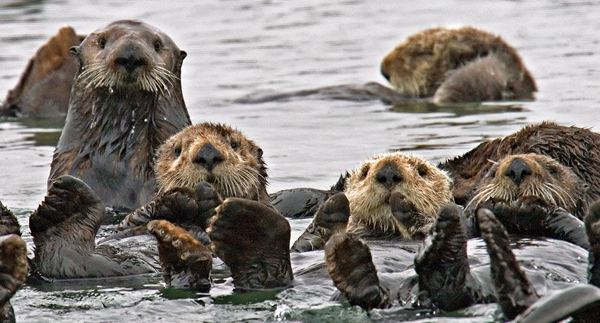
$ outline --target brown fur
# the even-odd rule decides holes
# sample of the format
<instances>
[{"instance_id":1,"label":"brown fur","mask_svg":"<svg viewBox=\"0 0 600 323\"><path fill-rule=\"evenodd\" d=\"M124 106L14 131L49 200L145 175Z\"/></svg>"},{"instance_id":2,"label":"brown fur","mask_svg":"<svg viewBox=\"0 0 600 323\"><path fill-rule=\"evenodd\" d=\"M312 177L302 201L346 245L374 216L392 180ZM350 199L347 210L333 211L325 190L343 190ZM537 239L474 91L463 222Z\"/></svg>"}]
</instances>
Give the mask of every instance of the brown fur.
<instances>
[{"instance_id":1,"label":"brown fur","mask_svg":"<svg viewBox=\"0 0 600 323\"><path fill-rule=\"evenodd\" d=\"M350 216L347 231L361 235L399 235L404 238L412 238L415 234L428 232L435 221L438 212L443 205L453 202L451 191L452 182L447 175L425 160L416 156L399 153L392 153L379 155L365 162L358 168L351 172L346 183L345 193L348 198L350 206ZM409 230L394 218L390 206L390 195L395 192L400 192L405 198L406 202L413 206L422 217L422 225ZM387 164L392 164L401 174L402 180L390 189L379 183L376 177L379 170Z\"/></svg>"},{"instance_id":2,"label":"brown fur","mask_svg":"<svg viewBox=\"0 0 600 323\"><path fill-rule=\"evenodd\" d=\"M493 165L485 176L481 178L477 186L477 193L469 203L467 209L474 208L488 200L501 201L510 204L515 201L532 197L541 198L549 205L559 206L572 213L576 212L580 204L579 198L584 194L587 185L581 183L579 178L569 169L547 156L535 154L525 154L523 155L509 155ZM524 161L531 173L523 178L520 183L516 183L507 172L512 162L519 159Z\"/></svg>"},{"instance_id":3,"label":"brown fur","mask_svg":"<svg viewBox=\"0 0 600 323\"><path fill-rule=\"evenodd\" d=\"M28 63L15 88L9 91L5 100L0 108L0 115L47 118L64 118L67 113L70 93L74 77L77 71L77 62L69 53L69 49L80 44L84 37L78 36L71 27L65 26L60 29L57 34L53 36L44 44L38 50Z\"/></svg>"},{"instance_id":4,"label":"brown fur","mask_svg":"<svg viewBox=\"0 0 600 323\"><path fill-rule=\"evenodd\" d=\"M381 66L381 72L401 94L411 97L432 97L443 83L452 77L452 72L468 67L470 63L480 58L492 55L499 59L491 65L495 70L504 72L500 80L494 77L486 78L484 84L477 84L470 74L487 73L485 66L470 69L466 74L456 75L451 88L458 89L462 92L468 94L466 90L460 87L478 86L484 88L484 93L489 85L493 88L502 85L502 91L493 90L495 95L479 98L485 100L497 99L498 93L503 94L507 98L532 98L531 93L537 89L533 78L524 66L521 59L515 50L499 37L471 27L465 27L454 29L438 27L422 31L409 37L390 52L383 60ZM455 102L458 97L448 93L448 88L433 101L437 103L448 102ZM459 101L478 101L476 96L467 96L463 96ZM497 62L501 62L502 66L498 70Z\"/></svg>"},{"instance_id":5,"label":"brown fur","mask_svg":"<svg viewBox=\"0 0 600 323\"><path fill-rule=\"evenodd\" d=\"M67 119L53 158L49 181L67 173L80 178L98 194L103 203L116 209L131 210L148 202L154 195L154 152L168 138L191 123L182 97L180 79L182 62L186 55L168 36L152 26L136 21L117 21L88 35L79 47L74 47L70 50L78 59L80 66L73 86Z\"/></svg>"},{"instance_id":6,"label":"brown fur","mask_svg":"<svg viewBox=\"0 0 600 323\"><path fill-rule=\"evenodd\" d=\"M263 152L254 142L246 138L241 132L226 125L210 123L203 123L190 126L172 137L160 147L155 170L158 194L163 193L176 187L186 187L194 189L199 182L205 181L211 184L223 198L232 197L237 197L255 200L271 205L270 199L266 191L267 179L267 169L262 157ZM206 144L212 145L221 155L223 160L210 171L195 160L198 154Z\"/></svg>"},{"instance_id":7,"label":"brown fur","mask_svg":"<svg viewBox=\"0 0 600 323\"><path fill-rule=\"evenodd\" d=\"M454 182L454 196L457 203L464 205L474 197L479 180L484 178L494 164L509 155L534 153L550 157L562 165L569 168L579 179L590 187L581 196L581 204L573 213L581 218L585 215L589 204L600 198L600 138L599 134L583 128L562 126L549 122L544 122L539 124L530 125L517 132L506 137L484 142L464 155L449 160L439 165L441 169L448 171Z\"/></svg>"}]
</instances>

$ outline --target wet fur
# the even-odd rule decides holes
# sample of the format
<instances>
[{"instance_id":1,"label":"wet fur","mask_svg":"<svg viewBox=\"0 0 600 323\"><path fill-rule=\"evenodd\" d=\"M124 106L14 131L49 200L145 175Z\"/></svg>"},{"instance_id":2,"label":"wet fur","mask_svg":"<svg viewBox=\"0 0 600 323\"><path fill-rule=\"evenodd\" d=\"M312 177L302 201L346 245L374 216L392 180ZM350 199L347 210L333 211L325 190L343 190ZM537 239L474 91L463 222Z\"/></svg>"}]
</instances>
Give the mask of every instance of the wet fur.
<instances>
[{"instance_id":1,"label":"wet fur","mask_svg":"<svg viewBox=\"0 0 600 323\"><path fill-rule=\"evenodd\" d=\"M532 98L532 92L536 91L535 81L523 64L516 50L499 37L471 27L464 27L455 29L439 27L424 30L409 37L390 52L383 60L381 66L381 71L400 94L412 97L434 97L434 102L438 103L462 101L470 101L489 100L501 98ZM473 78L477 78L476 74L485 73L488 67L503 73L500 79L494 77L485 79L485 85L477 84ZM493 95L487 96L475 95L466 91L469 86L479 87L482 94L491 89ZM492 56L497 60L485 62L482 67L479 59ZM474 62L481 65L476 67L468 67ZM444 87L440 94L436 93L440 86ZM464 68L470 69L467 73L459 71ZM452 82L447 86L443 85L447 81ZM501 86L502 90L498 91L497 86ZM450 91L459 89L456 93Z\"/></svg>"},{"instance_id":2,"label":"wet fur","mask_svg":"<svg viewBox=\"0 0 600 323\"><path fill-rule=\"evenodd\" d=\"M118 209L131 210L148 202L154 196L154 155L159 146L171 136L191 123L182 96L180 83L181 65L186 53L179 50L168 36L151 26L135 21L117 21L88 35L80 46L71 49L81 64L71 93L70 106L66 122L52 161L49 181L62 175L69 174L80 178L92 188L106 205ZM134 51L148 63L124 79L113 75L125 75L114 62L115 56L122 51L129 52ZM154 47L157 41L162 45L157 52ZM148 82L152 78L156 83Z\"/></svg>"},{"instance_id":3,"label":"wet fur","mask_svg":"<svg viewBox=\"0 0 600 323\"><path fill-rule=\"evenodd\" d=\"M416 156L399 153L379 155L370 160L365 162L358 168L350 173L345 185L345 193L350 203L350 218L347 231L363 236L393 236L411 239L417 232L428 232L432 227L436 219L437 213L442 206L453 201L451 190L452 181L447 175L425 160ZM389 203L392 192L402 193L407 203L414 207L422 220L420 225L409 228L397 221L393 214ZM403 180L390 190L379 184L375 177L379 169L388 163L393 163L403 176Z\"/></svg>"},{"instance_id":4,"label":"wet fur","mask_svg":"<svg viewBox=\"0 0 600 323\"><path fill-rule=\"evenodd\" d=\"M166 192L177 187L186 187L194 189L199 182L205 181L211 184L223 198L232 197L238 197L260 201L265 204L272 205L266 190L267 180L267 168L262 156L263 152L254 142L248 139L239 131L223 124L203 123L188 127L168 140L159 150L155 173L156 173L157 189L159 194ZM195 163L194 159L202 147L209 142L225 159L211 171Z\"/></svg>"},{"instance_id":5,"label":"wet fur","mask_svg":"<svg viewBox=\"0 0 600 323\"><path fill-rule=\"evenodd\" d=\"M580 197L580 203L572 213L582 219L585 214L589 204L600 198L600 150L600 134L596 133L584 128L562 126L549 122L526 126L521 130L506 137L487 141L482 143L475 148L463 155L439 164L440 168L448 172L454 183L453 193L457 203L465 205L475 196L480 182L494 165L508 155L525 154L533 153L548 156L569 169L579 178L580 182L587 184L588 188Z\"/></svg>"}]
</instances>

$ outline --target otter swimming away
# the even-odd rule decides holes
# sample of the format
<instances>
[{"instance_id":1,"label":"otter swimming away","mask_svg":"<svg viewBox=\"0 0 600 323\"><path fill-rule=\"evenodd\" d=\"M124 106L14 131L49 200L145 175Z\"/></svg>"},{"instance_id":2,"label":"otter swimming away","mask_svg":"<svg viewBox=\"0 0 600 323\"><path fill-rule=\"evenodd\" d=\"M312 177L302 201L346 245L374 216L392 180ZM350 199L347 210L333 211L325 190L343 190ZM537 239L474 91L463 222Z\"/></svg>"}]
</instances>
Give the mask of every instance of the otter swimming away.
<instances>
[{"instance_id":1,"label":"otter swimming away","mask_svg":"<svg viewBox=\"0 0 600 323\"><path fill-rule=\"evenodd\" d=\"M77 59L80 65L72 88L67 120L52 159L49 182L63 175L70 174L83 180L100 198L105 205L116 210L132 210L148 202L154 195L154 155L159 146L171 136L191 123L182 95L180 82L182 61L186 56L167 35L154 27L138 21L122 20L112 23L88 35L79 46L72 47L71 52Z\"/></svg>"}]
</instances>

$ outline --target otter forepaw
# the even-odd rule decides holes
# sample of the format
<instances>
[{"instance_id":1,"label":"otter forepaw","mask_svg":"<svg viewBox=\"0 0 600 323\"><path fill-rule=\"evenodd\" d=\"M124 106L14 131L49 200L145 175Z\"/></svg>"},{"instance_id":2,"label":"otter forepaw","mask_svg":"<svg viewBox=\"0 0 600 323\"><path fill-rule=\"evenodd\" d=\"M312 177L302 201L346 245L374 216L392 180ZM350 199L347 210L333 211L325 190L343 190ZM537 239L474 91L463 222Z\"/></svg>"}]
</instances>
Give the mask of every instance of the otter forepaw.
<instances>
[{"instance_id":1,"label":"otter forepaw","mask_svg":"<svg viewBox=\"0 0 600 323\"><path fill-rule=\"evenodd\" d=\"M228 198L216 209L217 213L212 219L208 230L212 244L213 251L230 267L236 288L242 290L272 288L287 286L293 278L291 267L289 251L289 245L291 229L286 219L275 210L257 201L238 198Z\"/></svg>"},{"instance_id":2,"label":"otter forepaw","mask_svg":"<svg viewBox=\"0 0 600 323\"><path fill-rule=\"evenodd\" d=\"M205 292L210 289L210 282L209 278L212 265L212 252L205 246L192 237L186 230L180 228L165 220L155 220L148 223L147 228L156 238L158 242L159 257L165 281L168 286L172 287L193 289Z\"/></svg>"},{"instance_id":3,"label":"otter forepaw","mask_svg":"<svg viewBox=\"0 0 600 323\"><path fill-rule=\"evenodd\" d=\"M325 256L329 273L335 285L347 298L352 305L357 305L366 310L374 308L387 308L390 304L389 290L379 284L379 280L377 275L377 271L373 263L369 248L354 234L339 233L333 235L329 240L325 246Z\"/></svg>"},{"instance_id":4,"label":"otter forepaw","mask_svg":"<svg viewBox=\"0 0 600 323\"><path fill-rule=\"evenodd\" d=\"M344 193L337 193L327 200L321 209L315 214L317 224L328 229L333 233L341 232L345 231L350 215L349 201Z\"/></svg>"},{"instance_id":5,"label":"otter forepaw","mask_svg":"<svg viewBox=\"0 0 600 323\"><path fill-rule=\"evenodd\" d=\"M421 240L431 233L436 220L432 217L426 217L419 213L413 204L407 201L402 193L398 192L393 192L390 197L390 206L392 214L397 221L406 228L410 235L410 239Z\"/></svg>"},{"instance_id":6,"label":"otter forepaw","mask_svg":"<svg viewBox=\"0 0 600 323\"><path fill-rule=\"evenodd\" d=\"M291 250L295 252L304 252L322 249L332 234L345 231L350 215L349 202L344 193L337 193L327 200L317 211L313 220L299 238L293 243Z\"/></svg>"},{"instance_id":7,"label":"otter forepaw","mask_svg":"<svg viewBox=\"0 0 600 323\"><path fill-rule=\"evenodd\" d=\"M25 243L19 235L15 234L8 235L0 236L0 306L2 306L9 301L12 296L24 282L27 276L28 270L27 249Z\"/></svg>"}]
</instances>

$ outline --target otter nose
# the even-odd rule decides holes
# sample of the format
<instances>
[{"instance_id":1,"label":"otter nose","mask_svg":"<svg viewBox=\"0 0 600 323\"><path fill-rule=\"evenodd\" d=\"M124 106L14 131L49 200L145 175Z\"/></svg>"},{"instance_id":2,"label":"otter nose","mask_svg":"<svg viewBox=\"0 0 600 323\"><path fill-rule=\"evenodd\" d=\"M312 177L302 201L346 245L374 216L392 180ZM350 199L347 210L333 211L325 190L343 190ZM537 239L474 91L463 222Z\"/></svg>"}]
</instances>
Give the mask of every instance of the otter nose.
<instances>
[{"instance_id":1,"label":"otter nose","mask_svg":"<svg viewBox=\"0 0 600 323\"><path fill-rule=\"evenodd\" d=\"M194 163L201 165L209 171L211 171L213 168L224 160L222 154L211 144L205 144L200 150L197 154L194 159Z\"/></svg>"},{"instance_id":2,"label":"otter nose","mask_svg":"<svg viewBox=\"0 0 600 323\"><path fill-rule=\"evenodd\" d=\"M403 177L393 163L386 163L376 174L376 180L387 188L390 189L396 184L402 181Z\"/></svg>"},{"instance_id":3,"label":"otter nose","mask_svg":"<svg viewBox=\"0 0 600 323\"><path fill-rule=\"evenodd\" d=\"M132 48L128 48L120 53L114 60L114 63L118 66L125 68L128 73L131 73L137 69L148 64L143 57L140 57L138 53Z\"/></svg>"},{"instance_id":4,"label":"otter nose","mask_svg":"<svg viewBox=\"0 0 600 323\"><path fill-rule=\"evenodd\" d=\"M504 175L508 177L512 180L518 185L522 182L524 178L532 173L528 165L520 158L515 158L511 163L505 172Z\"/></svg>"}]
</instances>

